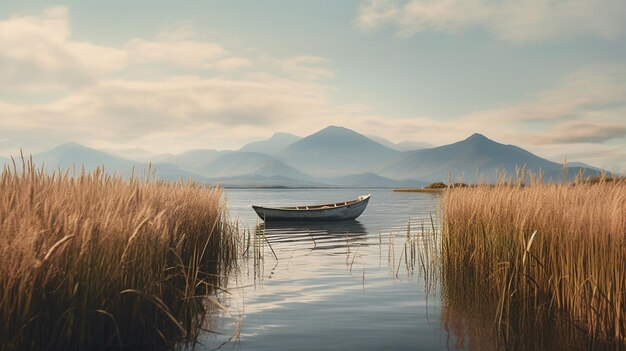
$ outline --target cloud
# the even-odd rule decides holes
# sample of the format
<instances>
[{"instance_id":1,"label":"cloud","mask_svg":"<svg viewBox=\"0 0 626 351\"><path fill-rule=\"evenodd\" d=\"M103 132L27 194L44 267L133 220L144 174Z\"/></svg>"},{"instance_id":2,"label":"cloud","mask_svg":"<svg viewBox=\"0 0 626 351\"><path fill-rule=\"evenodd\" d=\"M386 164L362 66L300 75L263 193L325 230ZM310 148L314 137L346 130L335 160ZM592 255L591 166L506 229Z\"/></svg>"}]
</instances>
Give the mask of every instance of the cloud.
<instances>
[{"instance_id":1,"label":"cloud","mask_svg":"<svg viewBox=\"0 0 626 351\"><path fill-rule=\"evenodd\" d=\"M216 60L224 56L227 52L220 44L200 41L187 39L181 39L158 41L151 41L137 38L130 41L124 47L135 62L142 63L167 63L186 67L197 68L209 68L213 66Z\"/></svg>"},{"instance_id":2,"label":"cloud","mask_svg":"<svg viewBox=\"0 0 626 351\"><path fill-rule=\"evenodd\" d=\"M214 66L221 70L234 70L246 67L249 67L253 65L252 61L248 59L237 57L232 57L223 59L216 62Z\"/></svg>"},{"instance_id":3,"label":"cloud","mask_svg":"<svg viewBox=\"0 0 626 351\"><path fill-rule=\"evenodd\" d=\"M307 119L318 113L328 112L322 110L329 104L326 89L313 83L301 82L268 74L254 74L243 79L203 78L195 76L176 76L157 81L103 80L50 103L22 105L0 103L0 110L6 118L0 119L0 129L27 129L36 127L72 135L82 135L86 138L123 142L135 140L164 131L188 132L198 129L232 129L244 126L275 126L291 119Z\"/></svg>"},{"instance_id":4,"label":"cloud","mask_svg":"<svg viewBox=\"0 0 626 351\"><path fill-rule=\"evenodd\" d=\"M549 131L534 138L538 143L551 144L589 143L603 143L613 139L626 138L626 123L622 123L584 122L566 122L555 126Z\"/></svg>"},{"instance_id":5,"label":"cloud","mask_svg":"<svg viewBox=\"0 0 626 351\"><path fill-rule=\"evenodd\" d=\"M540 92L521 101L507 106L474 112L462 118L457 122L468 126L476 125L495 130L511 130L503 135L510 139L533 144L560 143L567 144L577 142L599 143L622 137L626 124L626 64L588 67L564 78L553 88ZM538 131L548 130L544 133Z\"/></svg>"},{"instance_id":6,"label":"cloud","mask_svg":"<svg viewBox=\"0 0 626 351\"><path fill-rule=\"evenodd\" d=\"M315 56L306 55L302 56L297 56L281 61L280 63L284 71L297 78L309 80L316 80L324 78L332 78L335 74L327 67L330 65L331 61L325 58Z\"/></svg>"},{"instance_id":7,"label":"cloud","mask_svg":"<svg viewBox=\"0 0 626 351\"><path fill-rule=\"evenodd\" d=\"M33 90L60 89L87 83L101 76L125 67L127 60L127 53L120 49L102 46L83 41L77 41L72 38L68 22L68 11L63 6L46 10L38 16L13 16L0 22L0 75L2 79L0 83L0 89L14 89Z\"/></svg>"},{"instance_id":8,"label":"cloud","mask_svg":"<svg viewBox=\"0 0 626 351\"><path fill-rule=\"evenodd\" d=\"M626 175L626 150L623 143L619 145L595 144L581 143L579 144L568 144L566 148L558 144L552 144L540 146L533 146L530 150L545 158L562 163L565 159L568 162L581 161L593 166L599 167L615 173Z\"/></svg>"},{"instance_id":9,"label":"cloud","mask_svg":"<svg viewBox=\"0 0 626 351\"><path fill-rule=\"evenodd\" d=\"M167 64L183 68L200 69L234 70L251 66L252 61L247 58L232 56L222 44L203 40L191 26L183 25L158 34L155 39L133 38L121 47L111 47L74 39L69 22L69 11L65 6L47 9L36 15L15 15L0 21L0 91L7 96L15 96L20 93L35 94L44 94L50 92L58 92L64 94L72 90L95 82L114 73L124 72L132 64Z\"/></svg>"},{"instance_id":10,"label":"cloud","mask_svg":"<svg viewBox=\"0 0 626 351\"><path fill-rule=\"evenodd\" d=\"M209 144L230 147L281 126L300 126L311 129L310 121L318 116L334 116L350 109L331 105L328 86L315 82L319 79L333 77L326 58L306 55L282 59L263 56L258 59L232 54L223 44L205 39L190 23L182 23L157 34L153 39L135 38L118 48L98 45L72 39L67 8L61 7L46 10L34 16L14 16L0 22L0 61L7 64L0 66L0 73L12 73L13 81L2 82L16 99L6 94L0 98L0 129L3 135L1 150L15 150L17 146L33 147L37 151L68 140L103 146L138 145L169 151L185 147L205 147ZM61 88L62 93L50 95L44 99L36 98L31 93ZM141 76L145 65L150 65L147 76ZM24 84L23 89L16 93L14 84ZM173 70L162 65L169 65L185 69Z\"/></svg>"},{"instance_id":11,"label":"cloud","mask_svg":"<svg viewBox=\"0 0 626 351\"><path fill-rule=\"evenodd\" d=\"M251 51L232 51L226 44L200 37L192 26L174 27L149 39L135 37L120 47L110 47L73 39L69 25L67 9L55 7L36 16L14 16L0 21L0 89L4 94L0 95L0 154L14 153L22 145L29 152L37 152L70 140L97 147L114 149L140 147L156 152L177 152L197 148L236 149L248 141L280 131L306 135L331 124L346 126L365 134L381 136L394 141L404 140L421 141L439 145L460 140L475 132L481 132L498 141L513 143L560 161L563 155L604 167L626 163L625 151L614 150L617 143L623 150L626 107L626 66L620 65L590 67L566 77L554 87L508 105L482 110L454 119L442 119L431 116L392 116L372 110L365 104L339 104L333 101L332 91L333 63L328 59L312 55L277 58ZM386 20L398 15L399 3L379 3L387 7L377 12ZM59 89L63 92L44 99L32 98L32 92ZM22 98L11 100L5 92L10 90ZM142 76L141 66L149 66L148 75ZM595 156L586 154L586 150L598 150ZM480 2L475 1L463 6L479 6ZM369 22L384 21L373 16Z\"/></svg>"},{"instance_id":12,"label":"cloud","mask_svg":"<svg viewBox=\"0 0 626 351\"><path fill-rule=\"evenodd\" d=\"M626 3L621 0L505 0L501 1L485 0L369 0L360 6L355 25L362 30L372 30L387 26L394 26L400 35L406 36L425 31L456 33L472 29L484 29L504 41L519 44L575 37L583 35L605 39L615 39L623 37L626 30Z\"/></svg>"}]
</instances>

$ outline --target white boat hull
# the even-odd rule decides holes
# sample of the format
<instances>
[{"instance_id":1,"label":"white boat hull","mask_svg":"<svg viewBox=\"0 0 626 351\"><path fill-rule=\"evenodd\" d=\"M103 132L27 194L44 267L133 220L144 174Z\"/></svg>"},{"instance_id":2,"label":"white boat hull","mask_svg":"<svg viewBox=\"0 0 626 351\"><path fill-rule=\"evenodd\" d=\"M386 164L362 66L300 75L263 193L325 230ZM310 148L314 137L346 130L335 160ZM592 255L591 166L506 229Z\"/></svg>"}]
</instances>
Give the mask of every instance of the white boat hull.
<instances>
[{"instance_id":1,"label":"white boat hull","mask_svg":"<svg viewBox=\"0 0 626 351\"><path fill-rule=\"evenodd\" d=\"M260 218L265 221L326 221L353 220L360 216L364 211L369 201L370 195L365 195L356 200L348 202L324 205L271 208L253 205L252 207Z\"/></svg>"}]
</instances>

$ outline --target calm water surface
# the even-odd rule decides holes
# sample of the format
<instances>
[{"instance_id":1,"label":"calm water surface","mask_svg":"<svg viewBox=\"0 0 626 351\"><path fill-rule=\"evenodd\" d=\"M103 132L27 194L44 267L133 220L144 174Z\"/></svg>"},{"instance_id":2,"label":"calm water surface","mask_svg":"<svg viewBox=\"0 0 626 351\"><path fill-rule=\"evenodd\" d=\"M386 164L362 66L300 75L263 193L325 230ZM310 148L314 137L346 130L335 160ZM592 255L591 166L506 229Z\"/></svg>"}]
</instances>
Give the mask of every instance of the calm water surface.
<instances>
[{"instance_id":1,"label":"calm water surface","mask_svg":"<svg viewBox=\"0 0 626 351\"><path fill-rule=\"evenodd\" d=\"M221 296L222 302L231 311L232 317L224 314L213 321L211 327L222 332L225 336L204 335L201 342L209 348L224 342L240 328L238 343L230 342L223 347L256 350L330 350L345 349L368 350L400 350L404 349L437 350L447 348L448 338L440 323L439 301L432 290L428 294L424 281L417 272L407 266L403 251L408 223L414 228L423 222L430 227L431 219L437 216L440 198L439 194L395 193L390 190L362 190L356 189L334 190L226 190L231 215L239 219L241 227L250 228L253 232L259 222L250 204L279 205L324 203L351 199L363 194L373 194L368 207L358 220L342 223L270 226L264 230L271 247L265 245L263 263L255 269L252 260L244 265L242 271L231 279L229 289L231 293ZM279 259L273 258L272 248Z\"/></svg>"},{"instance_id":2,"label":"calm water surface","mask_svg":"<svg viewBox=\"0 0 626 351\"><path fill-rule=\"evenodd\" d=\"M253 190L226 190L230 214L239 220L240 226L257 239L259 251L250 246L246 260L241 258L237 271L230 276L228 292L218 296L223 309L215 308L207 327L220 333L203 333L199 340L205 349L282 350L593 350L615 349L613 345L589 339L570 323L561 323L549 315L544 318L527 318L531 323L509 329L507 333L495 332L493 305L466 299L464 291L441 297L431 270L423 272L420 258L428 259L427 248L437 243L436 228L429 230L431 223L438 223L441 195L424 193L395 193L390 190L347 189L317 190ZM365 212L355 221L320 224L288 224L263 227L250 206L256 204L271 206L326 203L352 199L371 192L372 197ZM407 229L410 224L411 237L407 238ZM256 256L250 252L262 252Z\"/></svg>"}]
</instances>

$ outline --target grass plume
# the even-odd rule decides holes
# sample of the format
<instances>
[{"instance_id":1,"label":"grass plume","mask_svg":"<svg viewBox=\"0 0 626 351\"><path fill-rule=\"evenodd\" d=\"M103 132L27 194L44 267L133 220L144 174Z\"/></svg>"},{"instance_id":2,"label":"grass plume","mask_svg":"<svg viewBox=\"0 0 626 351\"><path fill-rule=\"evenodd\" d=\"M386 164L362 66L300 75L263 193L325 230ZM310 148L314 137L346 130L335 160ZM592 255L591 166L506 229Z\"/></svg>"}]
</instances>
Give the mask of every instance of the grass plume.
<instances>
[{"instance_id":1,"label":"grass plume","mask_svg":"<svg viewBox=\"0 0 626 351\"><path fill-rule=\"evenodd\" d=\"M100 169L75 175L64 172L48 174L22 158L21 167L4 168L0 177L0 323L0 349L42 350L89 349L163 349L194 342L199 329L205 328L204 316L210 308L206 298L218 286L224 286L223 278L236 256L235 230L228 223L220 189L182 182L168 183L155 180L124 179L120 177L107 175Z\"/></svg>"},{"instance_id":2,"label":"grass plume","mask_svg":"<svg viewBox=\"0 0 626 351\"><path fill-rule=\"evenodd\" d=\"M623 345L626 339L626 182L622 180L600 181L594 182L577 181L573 183L487 186L479 186L447 190L444 194L442 244L442 295L449 305L464 305L491 304L493 319L507 334L511 327L540 310L561 315L593 337Z\"/></svg>"}]
</instances>

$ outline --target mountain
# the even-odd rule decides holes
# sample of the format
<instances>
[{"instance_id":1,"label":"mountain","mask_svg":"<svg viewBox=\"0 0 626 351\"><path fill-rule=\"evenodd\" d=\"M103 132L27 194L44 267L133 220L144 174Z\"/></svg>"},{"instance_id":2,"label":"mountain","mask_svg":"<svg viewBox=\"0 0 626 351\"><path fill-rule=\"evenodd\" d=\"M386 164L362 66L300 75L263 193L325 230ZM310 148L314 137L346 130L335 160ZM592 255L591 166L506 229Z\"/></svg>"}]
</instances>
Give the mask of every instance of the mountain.
<instances>
[{"instance_id":1,"label":"mountain","mask_svg":"<svg viewBox=\"0 0 626 351\"><path fill-rule=\"evenodd\" d=\"M181 169L176 165L165 163L158 163L150 166L145 163L140 163L112 155L106 152L94 149L75 143L65 143L48 151L33 155L33 162L37 165L43 164L49 172L59 169L75 169L77 173L84 167L88 172L98 167L103 166L105 171L110 174L114 173L126 177L130 176L132 172L139 177L145 176L149 169L153 170L155 176L161 179L167 180L192 179L199 182L207 182L206 178L191 172Z\"/></svg>"},{"instance_id":2,"label":"mountain","mask_svg":"<svg viewBox=\"0 0 626 351\"><path fill-rule=\"evenodd\" d=\"M305 180L294 179L282 176L243 175L245 176L232 177L220 179L219 181L212 183L228 188L329 188L328 184Z\"/></svg>"},{"instance_id":3,"label":"mountain","mask_svg":"<svg viewBox=\"0 0 626 351\"><path fill-rule=\"evenodd\" d=\"M213 178L241 177L242 176L262 176L266 177L279 176L293 179L304 180L310 180L311 177L299 171L270 155L256 152L234 152L223 155L211 162L199 170L200 174Z\"/></svg>"},{"instance_id":4,"label":"mountain","mask_svg":"<svg viewBox=\"0 0 626 351\"><path fill-rule=\"evenodd\" d=\"M341 187L347 187L356 188L361 187L366 188L370 187L379 188L409 188L424 187L430 183L414 180L396 180L380 176L373 173L364 173L362 174L353 174L344 176L329 178L323 178L324 183L330 184Z\"/></svg>"},{"instance_id":5,"label":"mountain","mask_svg":"<svg viewBox=\"0 0 626 351\"><path fill-rule=\"evenodd\" d=\"M279 158L288 164L311 175L327 177L366 172L373 166L391 158L397 157L401 153L380 144L363 135L342 127L330 126L287 146L287 147L278 154Z\"/></svg>"},{"instance_id":6,"label":"mountain","mask_svg":"<svg viewBox=\"0 0 626 351\"><path fill-rule=\"evenodd\" d=\"M567 179L572 180L578 177L586 178L598 176L605 171L599 169L597 170L590 168L574 166L570 167L568 163L567 170ZM544 180L547 181L561 182L563 179L563 170L562 165L560 169L548 170L544 171ZM607 171L606 175L610 176L613 174Z\"/></svg>"},{"instance_id":7,"label":"mountain","mask_svg":"<svg viewBox=\"0 0 626 351\"><path fill-rule=\"evenodd\" d=\"M423 149L427 148L431 148L434 146L428 143L416 141L403 141L399 143L395 143L387 139L381 137L375 136L367 136L371 139L389 148L393 149L397 151L411 151Z\"/></svg>"},{"instance_id":8,"label":"mountain","mask_svg":"<svg viewBox=\"0 0 626 351\"><path fill-rule=\"evenodd\" d=\"M463 182L477 182L482 180L492 182L497 180L497 171L504 171L510 176L515 175L516 167L526 166L526 169L537 172L541 169L544 173L549 172L551 177L555 177L558 170L562 170L562 165L537 156L516 146L498 143L480 134L474 134L467 139L448 145L406 153L400 156L378 168L379 174L396 179L401 178L419 179L426 181L447 181L449 172L453 181L462 176Z\"/></svg>"},{"instance_id":9,"label":"mountain","mask_svg":"<svg viewBox=\"0 0 626 351\"><path fill-rule=\"evenodd\" d=\"M101 166L103 166L107 172L129 175L132 168L138 163L105 152L87 147L80 144L69 142L56 147L48 151L33 155L33 159L34 163L39 165L43 164L48 171L53 171L59 168L64 169L72 169L74 166L78 173L82 167L89 171Z\"/></svg>"},{"instance_id":10,"label":"mountain","mask_svg":"<svg viewBox=\"0 0 626 351\"><path fill-rule=\"evenodd\" d=\"M291 134L279 132L274 134L268 139L260 141L252 142L242 147L239 151L248 152L257 152L264 153L272 155L276 154L285 148L289 145L302 139L301 137Z\"/></svg>"},{"instance_id":11,"label":"mountain","mask_svg":"<svg viewBox=\"0 0 626 351\"><path fill-rule=\"evenodd\" d=\"M211 182L208 178L198 174L182 169L177 165L172 164L168 163L158 163L151 166L151 168L155 170L155 174L158 178L162 180L173 181L183 180L184 181L190 180L201 183L209 184ZM144 170L148 168L147 164L142 164L140 169Z\"/></svg>"},{"instance_id":12,"label":"mountain","mask_svg":"<svg viewBox=\"0 0 626 351\"><path fill-rule=\"evenodd\" d=\"M201 173L207 166L209 164L219 158L219 157L234 152L229 150L220 150L222 151L207 149L197 149L195 150L191 150L180 154L172 155L163 155L150 159L154 162L162 162L176 165L183 169L196 173Z\"/></svg>"},{"instance_id":13,"label":"mountain","mask_svg":"<svg viewBox=\"0 0 626 351\"><path fill-rule=\"evenodd\" d=\"M129 148L127 149L106 149L100 150L110 154L127 159L135 161L141 161L148 160L156 155L144 149L140 148Z\"/></svg>"},{"instance_id":14,"label":"mountain","mask_svg":"<svg viewBox=\"0 0 626 351\"><path fill-rule=\"evenodd\" d=\"M567 162L567 167L570 168L585 168L600 172L601 172L603 171L604 170L598 167L592 166L583 162Z\"/></svg>"},{"instance_id":15,"label":"mountain","mask_svg":"<svg viewBox=\"0 0 626 351\"><path fill-rule=\"evenodd\" d=\"M563 177L563 168L561 164L544 159L516 146L498 143L480 134L475 134L464 140L448 145L426 149L402 152L387 147L361 134L345 128L330 126L304 138L282 133L278 133L268 140L248 144L239 151L193 150L177 155L164 155L151 158L150 169L157 178L168 180L191 179L197 182L240 187L420 187L435 181L447 181L449 173L454 181L461 180L468 183L497 181L498 172L505 172L510 177L515 176L516 168L524 167L536 174L541 170L545 180L561 181ZM38 165L45 164L47 170L70 169L74 166L77 173L83 168L91 170L99 166L104 166L106 172L128 177L133 169L137 177L145 176L149 165L74 143L67 143L33 156L34 162ZM571 180L580 174L586 177L598 175L602 170L582 163L568 163L567 176ZM273 150L276 155L259 152L241 151L250 148ZM0 165L11 160L0 156ZM297 140L285 146L281 151L275 151L293 139Z\"/></svg>"},{"instance_id":16,"label":"mountain","mask_svg":"<svg viewBox=\"0 0 626 351\"><path fill-rule=\"evenodd\" d=\"M396 143L394 149L398 150L399 151L408 151L417 150L434 147L434 145L424 142L414 141L406 141L406 140L399 143Z\"/></svg>"}]
</instances>

